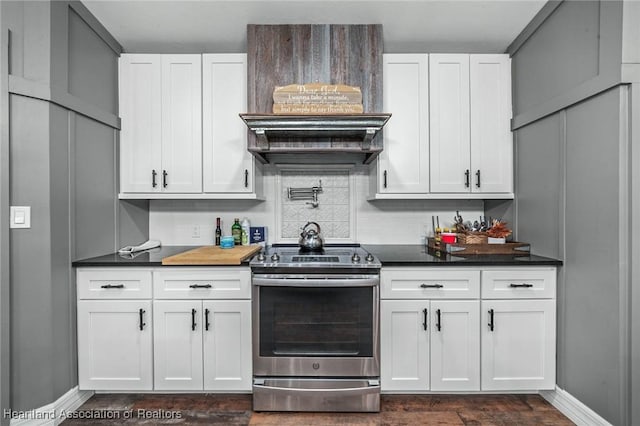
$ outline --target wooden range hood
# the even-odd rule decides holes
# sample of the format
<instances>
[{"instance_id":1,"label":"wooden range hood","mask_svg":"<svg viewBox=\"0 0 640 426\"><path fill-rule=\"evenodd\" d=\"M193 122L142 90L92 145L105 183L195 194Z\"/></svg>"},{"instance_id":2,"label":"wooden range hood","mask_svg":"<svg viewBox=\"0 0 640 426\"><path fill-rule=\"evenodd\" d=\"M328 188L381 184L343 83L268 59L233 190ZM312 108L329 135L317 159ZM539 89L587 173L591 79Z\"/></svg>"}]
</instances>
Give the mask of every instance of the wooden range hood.
<instances>
[{"instance_id":1,"label":"wooden range hood","mask_svg":"<svg viewBox=\"0 0 640 426\"><path fill-rule=\"evenodd\" d=\"M341 159L350 162L369 163L383 150L382 129L391 115L381 112L382 100L382 25L326 25L247 25L248 67L248 113L240 115L249 128L248 149L261 163L270 162L272 158L287 156L289 161L305 158L321 163L332 154L339 153ZM272 95L275 87L310 82L325 82L331 84L344 84L361 87L365 114L333 115L287 115L271 114L273 104Z\"/></svg>"}]
</instances>

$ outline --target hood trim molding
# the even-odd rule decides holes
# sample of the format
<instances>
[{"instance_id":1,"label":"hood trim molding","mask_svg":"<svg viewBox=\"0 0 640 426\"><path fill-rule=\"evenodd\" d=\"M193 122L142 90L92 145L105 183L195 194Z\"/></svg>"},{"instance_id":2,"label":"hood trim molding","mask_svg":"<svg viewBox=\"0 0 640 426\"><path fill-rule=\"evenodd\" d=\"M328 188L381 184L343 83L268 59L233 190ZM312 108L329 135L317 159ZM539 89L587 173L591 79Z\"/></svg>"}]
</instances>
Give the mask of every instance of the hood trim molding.
<instances>
[{"instance_id":1,"label":"hood trim molding","mask_svg":"<svg viewBox=\"0 0 640 426\"><path fill-rule=\"evenodd\" d=\"M341 152L360 153L364 154L363 164L370 164L383 149L382 143L376 143L376 137L392 115L387 113L348 114L332 115L291 115L269 114L244 113L239 115L256 138L257 142L254 147L249 147L249 151L263 164L269 163L266 154L291 153L330 153ZM325 140L330 138L340 138L337 143Z\"/></svg>"}]
</instances>

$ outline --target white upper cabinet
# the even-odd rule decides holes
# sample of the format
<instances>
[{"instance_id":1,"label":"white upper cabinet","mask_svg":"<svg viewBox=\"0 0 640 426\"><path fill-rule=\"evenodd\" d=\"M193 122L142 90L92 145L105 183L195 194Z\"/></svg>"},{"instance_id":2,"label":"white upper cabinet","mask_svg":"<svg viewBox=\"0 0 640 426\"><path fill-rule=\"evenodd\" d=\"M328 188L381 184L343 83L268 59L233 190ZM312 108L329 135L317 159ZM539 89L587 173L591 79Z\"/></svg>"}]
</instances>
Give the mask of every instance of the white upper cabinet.
<instances>
[{"instance_id":1,"label":"white upper cabinet","mask_svg":"<svg viewBox=\"0 0 640 426\"><path fill-rule=\"evenodd\" d=\"M469 81L469 54L431 54L430 59L430 115L431 121L430 142L430 158L431 192L448 193L456 193L469 192L470 142L469 110L470 106Z\"/></svg>"},{"instance_id":2,"label":"white upper cabinet","mask_svg":"<svg viewBox=\"0 0 640 426\"><path fill-rule=\"evenodd\" d=\"M120 57L120 114L121 118L120 155L121 180L120 189L122 193L196 193L202 190L201 155L201 55L155 55L125 54Z\"/></svg>"},{"instance_id":3,"label":"white upper cabinet","mask_svg":"<svg viewBox=\"0 0 640 426\"><path fill-rule=\"evenodd\" d=\"M470 89L471 167L474 179L471 188L472 192L493 193L508 193L513 192L513 138L510 130L511 108L511 89L510 60L508 56L500 54L492 55L470 55Z\"/></svg>"},{"instance_id":4,"label":"white upper cabinet","mask_svg":"<svg viewBox=\"0 0 640 426\"><path fill-rule=\"evenodd\" d=\"M384 129L384 149L379 157L376 176L377 186L375 191L382 198L391 194L408 194L413 193L426 194L429 190L429 125L428 102L429 97L428 76L428 54L385 54L383 58L383 82L384 110L392 113L392 117Z\"/></svg>"},{"instance_id":5,"label":"white upper cabinet","mask_svg":"<svg viewBox=\"0 0 640 426\"><path fill-rule=\"evenodd\" d=\"M462 194L467 193L508 198L513 196L513 152L512 135L510 130L511 100L510 60L507 55L431 54L430 61L430 189L432 193Z\"/></svg>"},{"instance_id":6,"label":"white upper cabinet","mask_svg":"<svg viewBox=\"0 0 640 426\"><path fill-rule=\"evenodd\" d=\"M247 151L247 128L238 115L247 111L247 54L204 54L203 59L203 189L205 193L251 193L255 191L254 157Z\"/></svg>"},{"instance_id":7,"label":"white upper cabinet","mask_svg":"<svg viewBox=\"0 0 640 426\"><path fill-rule=\"evenodd\" d=\"M119 66L119 91L121 126L120 139L120 191L138 193L160 191L158 176L162 169L161 156L161 57L157 55L127 55L123 54L120 59Z\"/></svg>"}]
</instances>

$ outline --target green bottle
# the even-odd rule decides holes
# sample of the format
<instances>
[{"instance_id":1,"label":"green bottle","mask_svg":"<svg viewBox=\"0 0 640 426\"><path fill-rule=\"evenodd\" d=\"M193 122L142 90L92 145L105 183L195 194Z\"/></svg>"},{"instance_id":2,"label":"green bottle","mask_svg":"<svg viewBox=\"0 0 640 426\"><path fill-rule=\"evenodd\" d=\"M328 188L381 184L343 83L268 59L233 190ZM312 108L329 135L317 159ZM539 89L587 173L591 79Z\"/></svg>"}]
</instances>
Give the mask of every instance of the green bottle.
<instances>
[{"instance_id":1,"label":"green bottle","mask_svg":"<svg viewBox=\"0 0 640 426\"><path fill-rule=\"evenodd\" d=\"M234 240L234 244L237 245L241 245L242 243L242 228L240 223L239 218L235 218L234 223L231 227L231 232Z\"/></svg>"}]
</instances>

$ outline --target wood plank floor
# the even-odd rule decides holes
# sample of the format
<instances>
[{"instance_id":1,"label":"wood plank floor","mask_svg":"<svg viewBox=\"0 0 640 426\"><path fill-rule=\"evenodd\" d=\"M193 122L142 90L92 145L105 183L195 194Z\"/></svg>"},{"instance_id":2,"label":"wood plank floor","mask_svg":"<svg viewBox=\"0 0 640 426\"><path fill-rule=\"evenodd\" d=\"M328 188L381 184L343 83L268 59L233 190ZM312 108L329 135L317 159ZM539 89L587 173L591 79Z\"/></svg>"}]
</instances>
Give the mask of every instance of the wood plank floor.
<instances>
[{"instance_id":1,"label":"wood plank floor","mask_svg":"<svg viewBox=\"0 0 640 426\"><path fill-rule=\"evenodd\" d=\"M305 425L501 425L508 426L517 425L574 425L571 421L538 395L381 395L381 413L292 413L252 412L251 394L174 394L170 395L148 394L96 394L75 413L78 418L67 417L62 426L83 425L188 425L276 425L280 426Z\"/></svg>"}]
</instances>

